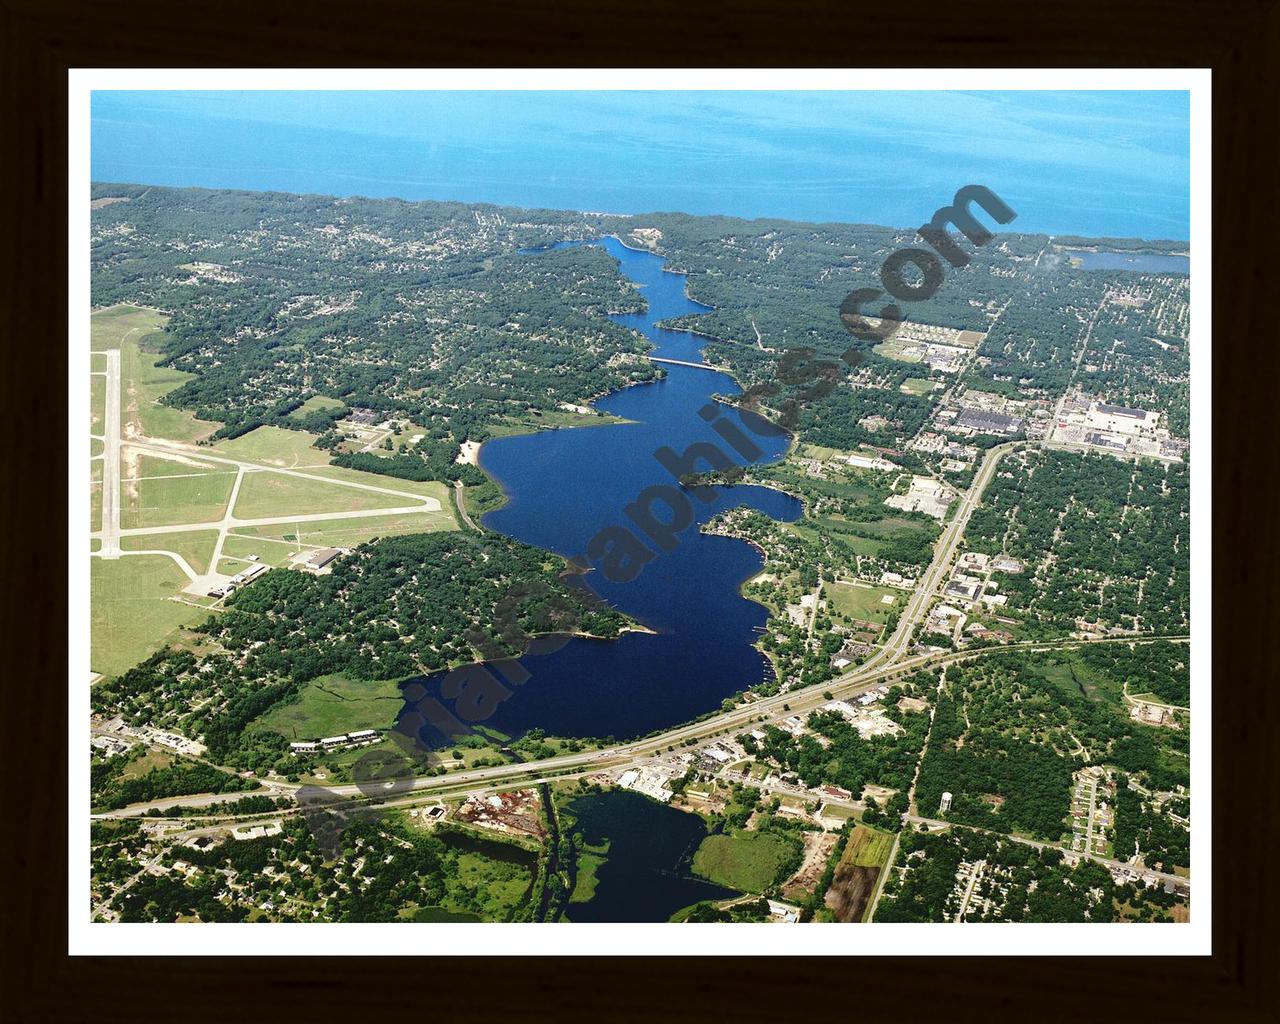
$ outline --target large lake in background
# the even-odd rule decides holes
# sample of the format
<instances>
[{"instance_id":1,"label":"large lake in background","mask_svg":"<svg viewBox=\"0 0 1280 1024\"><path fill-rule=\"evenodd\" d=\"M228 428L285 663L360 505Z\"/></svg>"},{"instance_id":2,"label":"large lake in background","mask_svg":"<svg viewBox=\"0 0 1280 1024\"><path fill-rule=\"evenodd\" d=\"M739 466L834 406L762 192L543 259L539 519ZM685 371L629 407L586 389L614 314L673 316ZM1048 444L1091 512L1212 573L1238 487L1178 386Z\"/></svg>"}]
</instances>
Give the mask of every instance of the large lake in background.
<instances>
[{"instance_id":1,"label":"large lake in background","mask_svg":"<svg viewBox=\"0 0 1280 1024\"><path fill-rule=\"evenodd\" d=\"M611 582L594 569L582 578L602 598L658 634L629 633L614 642L572 638L557 650L519 659L529 677L485 724L514 736L538 726L551 735L629 738L672 726L718 707L724 698L771 677L771 666L753 646L767 618L766 608L741 596L739 586L762 568L761 554L743 541L701 534L698 527L723 510L746 505L782 522L796 520L803 510L795 498L767 487L719 487L711 504L693 500L696 521L680 534L674 551L659 553L632 582ZM669 364L663 381L629 387L599 400L594 407L634 422L549 431L488 441L480 452L480 464L508 494L508 504L483 518L487 528L573 559L584 556L590 539L607 525L622 525L637 531L623 511L648 485L677 483L653 455L663 445L680 452L696 442L714 442L728 455L738 457L699 414L715 394L736 395L740 389L726 373ZM686 297L685 276L663 270L664 259L607 237L596 243L619 261L622 274L638 284L649 305L645 314L613 315L614 321L640 331L656 345L655 355L700 363L704 340L689 332L658 329L656 322L708 309ZM789 438L752 434L732 408L723 412L763 450L759 461L775 460L785 454ZM437 693L437 675L427 681L428 693Z\"/></svg>"},{"instance_id":2,"label":"large lake in background","mask_svg":"<svg viewBox=\"0 0 1280 1024\"><path fill-rule=\"evenodd\" d=\"M92 99L91 174L96 181L495 203L521 207L634 213L656 211L914 227L971 182L990 187L1018 213L1013 230L1098 237L1189 238L1190 100L1187 91L707 91L341 91L342 75L335 75L333 90L139 91L95 90ZM763 88L780 81L760 74Z\"/></svg>"}]
</instances>

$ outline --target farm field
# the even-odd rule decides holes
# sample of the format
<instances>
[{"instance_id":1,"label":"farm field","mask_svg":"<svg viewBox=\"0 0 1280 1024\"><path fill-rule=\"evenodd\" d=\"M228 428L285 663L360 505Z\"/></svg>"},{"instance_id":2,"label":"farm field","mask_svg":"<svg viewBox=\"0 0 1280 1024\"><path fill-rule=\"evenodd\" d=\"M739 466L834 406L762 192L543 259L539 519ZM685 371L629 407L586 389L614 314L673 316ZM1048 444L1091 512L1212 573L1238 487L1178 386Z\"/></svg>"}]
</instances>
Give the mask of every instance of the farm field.
<instances>
[{"instance_id":1,"label":"farm field","mask_svg":"<svg viewBox=\"0 0 1280 1024\"><path fill-rule=\"evenodd\" d=\"M693 871L719 884L746 892L759 893L773 885L791 853L786 841L768 833L740 832L733 835L709 835L699 847L693 859Z\"/></svg>"},{"instance_id":2,"label":"farm field","mask_svg":"<svg viewBox=\"0 0 1280 1024\"><path fill-rule=\"evenodd\" d=\"M832 911L837 922L852 923L862 921L875 888L876 882L893 846L893 835L859 824L851 832L826 897L826 907Z\"/></svg>"}]
</instances>

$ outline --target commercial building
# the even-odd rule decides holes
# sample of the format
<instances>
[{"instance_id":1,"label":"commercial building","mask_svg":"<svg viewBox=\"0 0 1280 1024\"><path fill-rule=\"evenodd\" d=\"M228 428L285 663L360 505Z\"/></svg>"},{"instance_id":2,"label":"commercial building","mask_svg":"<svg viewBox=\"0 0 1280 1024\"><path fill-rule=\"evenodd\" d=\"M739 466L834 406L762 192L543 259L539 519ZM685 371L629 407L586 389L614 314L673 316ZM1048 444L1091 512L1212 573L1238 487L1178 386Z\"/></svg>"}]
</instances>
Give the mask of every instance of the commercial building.
<instances>
[{"instance_id":1,"label":"commercial building","mask_svg":"<svg viewBox=\"0 0 1280 1024\"><path fill-rule=\"evenodd\" d=\"M342 548L326 548L311 553L304 561L305 567L314 570L322 569L340 555L346 552Z\"/></svg>"},{"instance_id":2,"label":"commercial building","mask_svg":"<svg viewBox=\"0 0 1280 1024\"><path fill-rule=\"evenodd\" d=\"M964 408L958 414L955 422L956 426L977 432L1005 436L1014 436L1023 429L1025 421L1019 418L1000 413L980 409Z\"/></svg>"}]
</instances>

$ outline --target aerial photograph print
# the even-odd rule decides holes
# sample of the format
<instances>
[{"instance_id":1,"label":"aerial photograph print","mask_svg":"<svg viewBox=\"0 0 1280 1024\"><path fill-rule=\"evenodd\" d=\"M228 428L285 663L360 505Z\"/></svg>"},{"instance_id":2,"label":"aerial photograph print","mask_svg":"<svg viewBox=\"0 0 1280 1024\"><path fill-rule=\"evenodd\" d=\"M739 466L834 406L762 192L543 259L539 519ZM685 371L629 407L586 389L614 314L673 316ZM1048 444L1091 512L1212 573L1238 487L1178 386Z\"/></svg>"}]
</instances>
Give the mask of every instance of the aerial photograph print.
<instances>
[{"instance_id":1,"label":"aerial photograph print","mask_svg":"<svg viewBox=\"0 0 1280 1024\"><path fill-rule=\"evenodd\" d=\"M1099 943L1191 934L1209 904L1203 829L1208 763L1198 763L1193 826L1193 708L1207 716L1208 676L1193 670L1193 529L1209 449L1193 438L1192 365L1208 367L1191 298L1207 280L1193 202L1193 88L1160 82L1088 88L901 86L792 87L761 72L722 86L582 74L567 88L513 72L500 88L446 77L421 88L295 84L245 89L228 73L86 89L82 178L70 178L72 245L82 245L83 305L72 308L72 456L89 485L72 493L72 536L89 601L72 629L72 923L99 942L271 944L274 924L402 926L427 923L428 944L516 933L565 944L592 928L517 929L521 925L751 924L756 948L855 950L862 941L1019 943L1020 925L1095 925ZM648 943L687 943L743 931L669 928ZM73 395L91 392L87 439Z\"/></svg>"}]
</instances>

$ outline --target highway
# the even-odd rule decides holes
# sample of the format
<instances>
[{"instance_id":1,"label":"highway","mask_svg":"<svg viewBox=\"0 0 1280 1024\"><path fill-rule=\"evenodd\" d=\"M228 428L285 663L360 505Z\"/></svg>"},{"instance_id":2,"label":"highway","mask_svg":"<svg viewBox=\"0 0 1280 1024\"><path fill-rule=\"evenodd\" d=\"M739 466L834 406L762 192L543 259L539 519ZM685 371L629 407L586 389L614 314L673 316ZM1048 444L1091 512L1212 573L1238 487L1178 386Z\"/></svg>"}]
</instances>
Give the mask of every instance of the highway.
<instances>
[{"instance_id":1,"label":"highway","mask_svg":"<svg viewBox=\"0 0 1280 1024\"><path fill-rule=\"evenodd\" d=\"M973 511L980 502L981 496L1004 455L1021 446L1022 442L1013 442L990 448L970 487L962 497L954 515L943 531L936 545L934 557L904 609L894 633L884 644L881 650L869 658L860 668L864 671L882 664L889 664L906 651L915 628L923 618L933 597L950 570L952 557L963 535Z\"/></svg>"},{"instance_id":2,"label":"highway","mask_svg":"<svg viewBox=\"0 0 1280 1024\"><path fill-rule=\"evenodd\" d=\"M435 776L419 776L395 790L398 798L413 793L428 794L448 792L450 796L528 785L532 781L630 766L666 752L667 747L705 740L720 734L734 733L763 722L777 722L792 715L804 715L828 702L827 691L836 699L847 699L896 676L979 657L993 650L1049 651L1094 644L1168 641L1187 642L1188 636L1125 636L1090 640L1064 640L1010 644L995 648L918 655L866 673L864 666L822 687L786 692L656 735L603 749L514 764L507 764ZM132 805L95 817L128 817L176 805L202 806L246 795L241 793L228 795L202 795ZM380 796L370 788L368 793L356 784L341 784L325 788L337 804ZM270 787L283 794L303 787L273 779Z\"/></svg>"}]
</instances>

